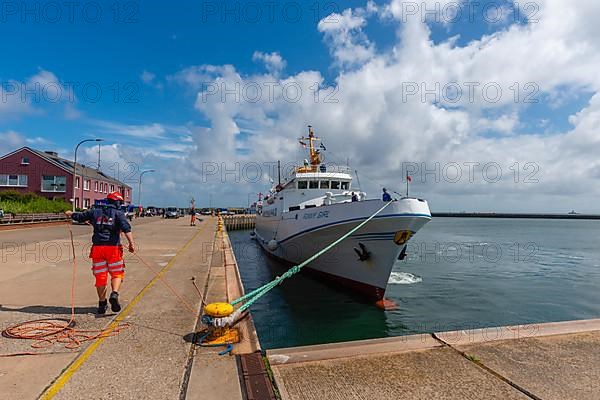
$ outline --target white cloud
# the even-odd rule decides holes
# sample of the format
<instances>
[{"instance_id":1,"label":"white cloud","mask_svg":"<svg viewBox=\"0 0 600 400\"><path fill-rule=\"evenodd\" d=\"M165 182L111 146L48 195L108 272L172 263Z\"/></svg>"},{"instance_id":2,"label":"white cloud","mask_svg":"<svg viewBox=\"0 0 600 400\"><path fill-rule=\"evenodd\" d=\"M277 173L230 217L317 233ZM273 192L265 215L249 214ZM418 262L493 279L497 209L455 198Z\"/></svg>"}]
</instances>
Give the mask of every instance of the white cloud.
<instances>
[{"instance_id":1,"label":"white cloud","mask_svg":"<svg viewBox=\"0 0 600 400\"><path fill-rule=\"evenodd\" d=\"M162 124L156 123L136 125L125 124L109 121L96 120L92 122L101 129L97 132L101 133L105 132L114 135L126 136L131 138L158 139L163 139L167 137L165 135L167 130Z\"/></svg>"},{"instance_id":2,"label":"white cloud","mask_svg":"<svg viewBox=\"0 0 600 400\"><path fill-rule=\"evenodd\" d=\"M276 52L270 53L264 53L259 51L255 51L253 55L253 61L259 61L263 63L267 69L271 74L276 74L282 71L286 66L286 61L282 58L280 54Z\"/></svg>"},{"instance_id":3,"label":"white cloud","mask_svg":"<svg viewBox=\"0 0 600 400\"><path fill-rule=\"evenodd\" d=\"M156 79L156 74L146 70L143 70L141 74L140 73L140 78L144 84L155 88L160 90L163 89L164 85Z\"/></svg>"},{"instance_id":4,"label":"white cloud","mask_svg":"<svg viewBox=\"0 0 600 400\"><path fill-rule=\"evenodd\" d=\"M77 99L73 87L65 84L51 71L40 69L37 73L23 82L16 80L9 80L1 85L0 90L0 114L5 118L19 118L24 115L33 114L42 114L53 111L57 107L62 109L63 114L66 119L75 119L81 116L80 112L76 109Z\"/></svg>"},{"instance_id":5,"label":"white cloud","mask_svg":"<svg viewBox=\"0 0 600 400\"><path fill-rule=\"evenodd\" d=\"M25 136L15 131L8 130L10 131L0 132L0 156L15 150L27 144L27 140Z\"/></svg>"},{"instance_id":6,"label":"white cloud","mask_svg":"<svg viewBox=\"0 0 600 400\"><path fill-rule=\"evenodd\" d=\"M349 67L360 65L373 57L375 52L375 47L364 34L363 29L367 23L366 16L370 13L362 8L356 10L350 9L344 10L341 14L337 13L333 13L319 21L318 30L324 34L337 65L343 67Z\"/></svg>"},{"instance_id":7,"label":"white cloud","mask_svg":"<svg viewBox=\"0 0 600 400\"><path fill-rule=\"evenodd\" d=\"M140 78L144 83L149 84L153 82L156 77L156 75L146 70L142 70L144 71L140 74Z\"/></svg>"},{"instance_id":8,"label":"white cloud","mask_svg":"<svg viewBox=\"0 0 600 400\"><path fill-rule=\"evenodd\" d=\"M376 181L387 186L401 187L403 162L416 161L430 168L440 165L439 182L431 175L413 183L413 190L431 200L433 209L485 209L531 211L542 209L550 211L595 211L592 200L600 194L597 183L600 167L597 157L600 143L600 101L597 94L586 108L571 118L573 129L551 134L519 134L522 120L531 104L523 102L527 94L534 93L537 99L560 96L560 92L597 93L600 89L598 23L600 9L594 1L584 1L574 6L555 0L543 0L535 23L515 24L462 46L453 39L435 44L432 40L429 25L421 21L421 16L403 13L401 0L380 8L371 3L363 8L345 10L321 21L318 28L330 46L333 62L340 70L331 86L325 85L323 76L317 71L304 71L292 76L274 74L245 76L232 65L188 67L177 74L178 82L199 91L195 106L210 122L210 128L194 129L193 138L196 148L190 155L189 163L197 173L200 169L200 160L230 163L264 162L305 158L299 152L295 138L303 134L306 124L312 123L327 145L326 160L344 163L347 156L360 172L363 186L378 192ZM263 87L268 83L283 86L293 84L302 89L302 98L291 102L278 92L270 99L265 93L256 101L206 92L206 84L229 88L255 85ZM390 51L378 52L363 30L374 15L387 15L406 22L398 24L398 41ZM466 91L458 102L418 95L406 96L406 85L412 82L429 89L456 82ZM444 165L479 162L474 171L480 178L452 183L443 176ZM496 162L502 169L502 177L497 184L481 178L482 168ZM480 89L488 83L500 86L503 94L497 102L490 101ZM237 152L241 133L252 131L244 143L250 154ZM471 82L480 84L470 100L465 84ZM570 174L568 190L565 189L565 171Z\"/></svg>"}]
</instances>

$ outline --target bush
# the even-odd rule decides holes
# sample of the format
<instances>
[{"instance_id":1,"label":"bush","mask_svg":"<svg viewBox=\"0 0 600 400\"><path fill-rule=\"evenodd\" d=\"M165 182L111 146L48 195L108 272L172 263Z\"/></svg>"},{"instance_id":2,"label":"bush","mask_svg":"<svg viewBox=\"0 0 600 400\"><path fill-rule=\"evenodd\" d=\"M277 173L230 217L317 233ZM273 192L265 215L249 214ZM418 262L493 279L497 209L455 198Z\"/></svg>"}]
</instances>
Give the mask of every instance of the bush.
<instances>
[{"instance_id":1,"label":"bush","mask_svg":"<svg viewBox=\"0 0 600 400\"><path fill-rule=\"evenodd\" d=\"M71 204L63 200L51 200L37 195L33 193L22 193L10 190L0 192L0 209L3 209L5 214L40 213L59 213L71 209Z\"/></svg>"}]
</instances>

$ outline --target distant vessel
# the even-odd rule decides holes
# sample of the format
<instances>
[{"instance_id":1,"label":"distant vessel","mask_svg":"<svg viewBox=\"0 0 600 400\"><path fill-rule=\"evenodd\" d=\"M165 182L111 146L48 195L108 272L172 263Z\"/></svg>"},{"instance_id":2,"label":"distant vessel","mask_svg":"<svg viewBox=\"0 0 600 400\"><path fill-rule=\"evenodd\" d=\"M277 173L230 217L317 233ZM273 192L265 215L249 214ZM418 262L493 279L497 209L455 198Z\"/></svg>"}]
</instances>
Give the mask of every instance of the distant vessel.
<instances>
[{"instance_id":1,"label":"distant vessel","mask_svg":"<svg viewBox=\"0 0 600 400\"><path fill-rule=\"evenodd\" d=\"M297 264L305 260L336 240L379 210L386 203L381 199L367 199L365 192L353 191L350 167L325 165L322 161L322 154L314 143L320 140L309 125L309 135L300 139L302 145L309 148L310 161L305 159L303 166L296 167L290 176L285 181L274 184L268 196L258 203L255 233L257 241L269 254L288 263ZM359 230L331 250L309 264L307 268L323 277L340 283L375 300L382 300L394 264L401 254L405 254L407 241L432 218L426 200L406 197L395 201Z\"/></svg>"}]
</instances>

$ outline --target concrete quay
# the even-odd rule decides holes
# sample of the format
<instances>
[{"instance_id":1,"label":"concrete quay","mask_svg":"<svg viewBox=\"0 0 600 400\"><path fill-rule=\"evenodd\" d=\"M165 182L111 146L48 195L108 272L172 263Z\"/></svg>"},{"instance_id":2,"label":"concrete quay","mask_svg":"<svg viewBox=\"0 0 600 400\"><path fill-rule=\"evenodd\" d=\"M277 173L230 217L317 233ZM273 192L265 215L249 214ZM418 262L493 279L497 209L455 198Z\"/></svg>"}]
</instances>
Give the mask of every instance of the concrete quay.
<instances>
[{"instance_id":1,"label":"concrete quay","mask_svg":"<svg viewBox=\"0 0 600 400\"><path fill-rule=\"evenodd\" d=\"M528 325L459 331L271 350L267 354L282 400L351 399L413 400L417 399L473 399L596 400L600 398L600 320L591 320Z\"/></svg>"},{"instance_id":2,"label":"concrete quay","mask_svg":"<svg viewBox=\"0 0 600 400\"><path fill-rule=\"evenodd\" d=\"M124 309L118 314L109 312L104 316L95 315L97 302L89 260L90 227L72 225L77 263L75 305L77 329L103 329L125 323L129 326L116 336L85 342L78 349L68 350L60 342L43 349L31 349L31 341L0 338L0 354L33 353L37 355L0 357L0 397L16 399L141 399L242 399L242 388L238 375L237 357L216 355L223 348L202 348L194 344L199 328L197 314L189 310L165 285L164 280L196 311L201 308L201 298L190 280L193 276L205 302L226 301L243 292L226 234L217 232L217 218L208 217L192 228L186 219L170 220L147 218L134 221L134 233L140 255L155 272L150 271L141 261L131 254L126 255L126 276L120 295ZM73 270L68 225L61 225L0 232L0 330L21 322L44 318L69 318L71 278ZM234 353L259 351L251 318L240 323L242 342L234 347Z\"/></svg>"},{"instance_id":3,"label":"concrete quay","mask_svg":"<svg viewBox=\"0 0 600 400\"><path fill-rule=\"evenodd\" d=\"M31 349L31 341L0 338L0 399L194 399L203 400L274 399L276 394L281 400L426 399L571 399L596 400L600 398L600 320L577 321L458 331L270 350L266 352L274 380L272 387L266 373L255 366L262 364L260 345L251 316L238 324L242 339L234 348L232 355L217 355L222 349L196 346L200 326L197 317L202 303L230 301L243 293L238 267L226 231L217 231L217 218L207 217L194 228L186 220L141 219L134 221L134 232L140 255L153 271L133 255L126 255L127 273L120 295L124 308L119 314L95 315L96 297L88 258L90 234L89 226L72 226L77 261L75 303L76 329L103 329L128 324L118 335L85 342L78 349L68 350L60 342L42 349ZM0 231L0 329L40 318L70 318L70 292L73 267L68 225ZM191 281L192 276L199 289L199 294Z\"/></svg>"}]
</instances>

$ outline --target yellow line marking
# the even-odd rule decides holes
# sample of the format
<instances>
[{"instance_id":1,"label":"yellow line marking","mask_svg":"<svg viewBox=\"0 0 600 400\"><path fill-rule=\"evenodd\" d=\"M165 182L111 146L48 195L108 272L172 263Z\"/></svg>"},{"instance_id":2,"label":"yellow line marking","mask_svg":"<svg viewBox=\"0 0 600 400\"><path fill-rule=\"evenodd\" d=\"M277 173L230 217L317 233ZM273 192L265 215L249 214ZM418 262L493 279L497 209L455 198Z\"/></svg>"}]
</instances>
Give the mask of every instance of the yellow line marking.
<instances>
[{"instance_id":1,"label":"yellow line marking","mask_svg":"<svg viewBox=\"0 0 600 400\"><path fill-rule=\"evenodd\" d=\"M94 352L107 337L101 337L92 343L65 371L56 379L52 385L45 390L40 397L40 400L47 400L51 399L60 391L73 375ZM118 326L145 294L170 267L174 261L197 237L203 231L203 226L176 254L162 270L143 288L106 329L107 332L112 332Z\"/></svg>"}]
</instances>

